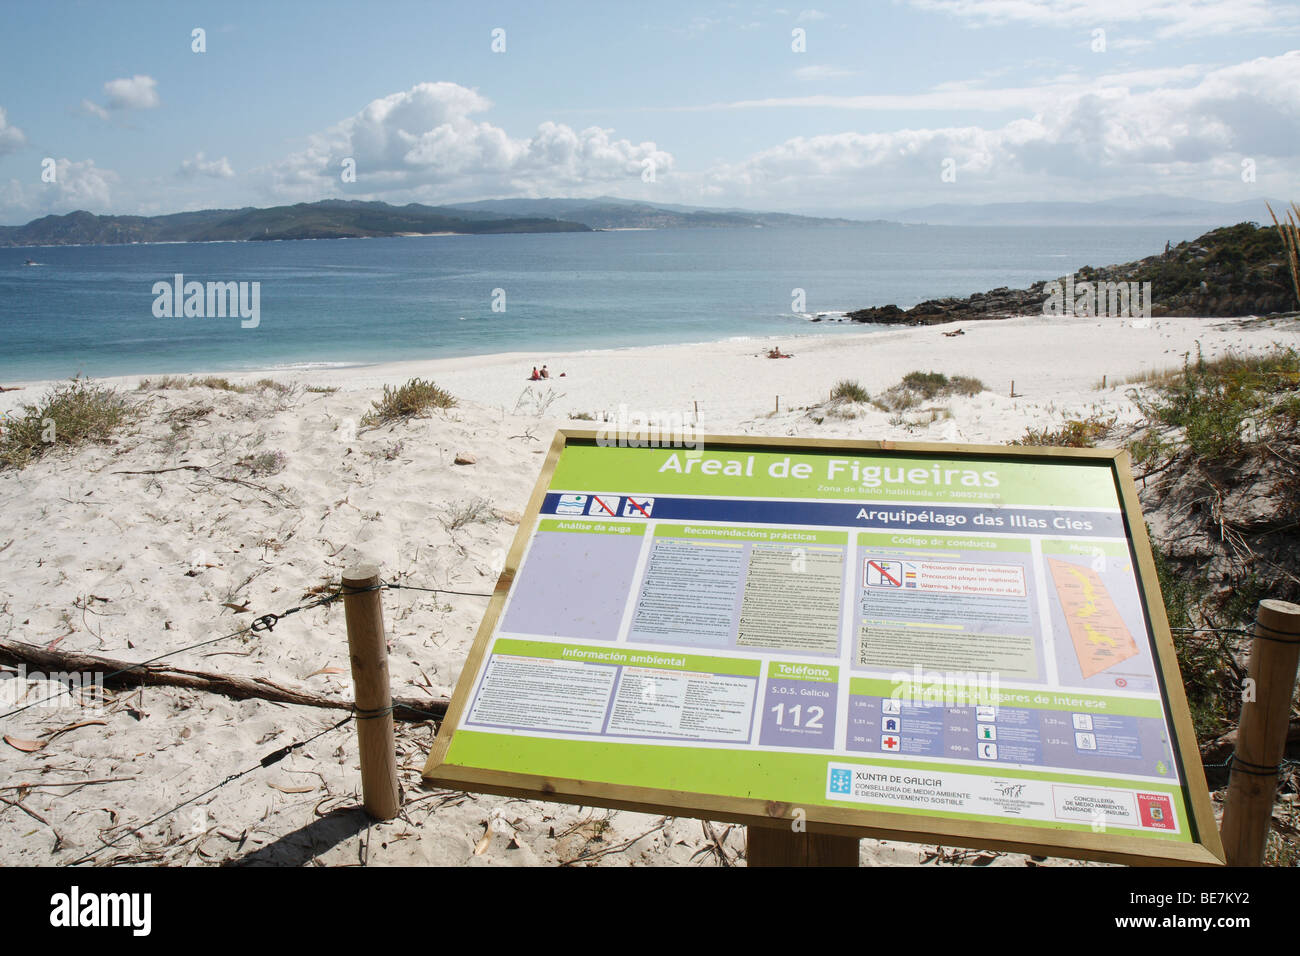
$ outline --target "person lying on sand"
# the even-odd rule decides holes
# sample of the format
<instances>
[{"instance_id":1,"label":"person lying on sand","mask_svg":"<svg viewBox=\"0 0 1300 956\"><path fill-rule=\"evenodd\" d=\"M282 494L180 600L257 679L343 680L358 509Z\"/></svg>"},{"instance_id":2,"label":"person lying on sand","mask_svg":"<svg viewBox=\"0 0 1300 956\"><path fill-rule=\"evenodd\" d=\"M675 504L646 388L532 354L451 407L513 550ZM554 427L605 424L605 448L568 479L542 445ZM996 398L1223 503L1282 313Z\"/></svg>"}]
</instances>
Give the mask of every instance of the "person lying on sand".
<instances>
[{"instance_id":1,"label":"person lying on sand","mask_svg":"<svg viewBox=\"0 0 1300 956\"><path fill-rule=\"evenodd\" d=\"M790 358L794 356L790 353L782 353L779 346L775 346L767 353L767 357L772 359L781 358Z\"/></svg>"},{"instance_id":2,"label":"person lying on sand","mask_svg":"<svg viewBox=\"0 0 1300 956\"><path fill-rule=\"evenodd\" d=\"M964 331L960 328L956 329L956 330L948 332L943 332L942 334L947 337L951 337L965 335Z\"/></svg>"}]
</instances>

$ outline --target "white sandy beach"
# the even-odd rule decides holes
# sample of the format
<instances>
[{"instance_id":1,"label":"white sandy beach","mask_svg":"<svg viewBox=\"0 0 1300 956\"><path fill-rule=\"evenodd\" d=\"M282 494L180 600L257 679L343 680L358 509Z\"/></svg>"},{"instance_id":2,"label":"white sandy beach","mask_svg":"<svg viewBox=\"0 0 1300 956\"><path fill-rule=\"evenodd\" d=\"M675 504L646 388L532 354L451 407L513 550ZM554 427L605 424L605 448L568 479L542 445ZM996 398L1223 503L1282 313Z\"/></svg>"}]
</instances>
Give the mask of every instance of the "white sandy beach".
<instances>
[{"instance_id":1,"label":"white sandy beach","mask_svg":"<svg viewBox=\"0 0 1300 956\"><path fill-rule=\"evenodd\" d=\"M948 326L560 354L515 354L300 372L217 374L339 389L334 392L131 391L148 413L115 443L48 455L20 472L0 470L0 638L137 661L240 628L256 615L292 607L361 558L379 563L387 580L471 592L490 592L554 431L575 415L684 413L706 432L1002 443L1068 419L1102 414L1123 426L1139 417L1123 379L1181 364L1184 356L1300 345L1297 320L1163 319L1138 329L1128 320L1032 318L968 323L960 337L945 337ZM421 789L419 777L433 732L427 725L399 724L400 771L408 807L398 821L366 827L358 814L329 815L358 803L356 729L348 726L101 851L95 862L395 864L716 864L736 861L745 844L743 828L642 815ZM98 708L36 707L0 723L0 776L0 864L57 864L76 860L126 825L133 826L251 766L275 749L318 732L339 719L339 713L167 688L145 688ZM250 639L231 639L168 659L176 667L236 674L346 700L348 659L341 604L296 614ZM383 594L395 694L448 698L487 602L481 598L393 590ZM914 369L977 377L987 392L943 400L902 415L864 408L856 418L829 417L820 406L840 379L856 379L874 395ZM459 407L424 419L358 433L359 421L381 388L416 376L432 379L461 399ZM917 864L936 848L863 840L863 864ZM252 475L241 458L282 452L283 471ZM0 394L0 412L39 398L41 384ZM545 363L555 377L539 384L526 381L531 367ZM471 505L480 517L454 528L453 512ZM60 788L50 783L121 777L129 780ZM14 705L13 681L2 681L1 713ZM775 343L795 357L778 361L761 357ZM1025 857L1003 854L992 865L1024 865ZM474 465L452 464L460 452L475 456ZM105 381L133 390L136 377ZM941 862L972 862L973 850Z\"/></svg>"}]
</instances>

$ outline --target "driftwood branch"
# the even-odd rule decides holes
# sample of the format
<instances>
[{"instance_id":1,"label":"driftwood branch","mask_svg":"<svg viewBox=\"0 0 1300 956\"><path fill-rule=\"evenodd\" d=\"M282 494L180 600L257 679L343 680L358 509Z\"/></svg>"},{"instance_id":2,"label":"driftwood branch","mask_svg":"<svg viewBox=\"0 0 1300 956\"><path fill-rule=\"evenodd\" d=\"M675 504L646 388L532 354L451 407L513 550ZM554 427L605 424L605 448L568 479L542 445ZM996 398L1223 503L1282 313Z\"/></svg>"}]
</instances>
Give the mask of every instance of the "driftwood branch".
<instances>
[{"instance_id":1,"label":"driftwood branch","mask_svg":"<svg viewBox=\"0 0 1300 956\"><path fill-rule=\"evenodd\" d=\"M338 710L351 710L352 703L287 688L263 678L250 678L154 665L138 666L130 662L75 652L55 651L29 644L0 640L0 663L12 665L21 664L49 673L104 674L104 687L135 688L141 686L171 686L219 694L236 699L259 699L282 703ZM416 722L445 716L447 700L428 700L393 696L394 719Z\"/></svg>"},{"instance_id":2,"label":"driftwood branch","mask_svg":"<svg viewBox=\"0 0 1300 956\"><path fill-rule=\"evenodd\" d=\"M133 470L121 470L112 472L112 474L134 475L156 475L179 471L189 471L213 480L241 485L274 497L283 505L288 503L288 499L280 493L264 486L236 477L218 475L210 472L208 466L188 465L182 465L159 469Z\"/></svg>"}]
</instances>

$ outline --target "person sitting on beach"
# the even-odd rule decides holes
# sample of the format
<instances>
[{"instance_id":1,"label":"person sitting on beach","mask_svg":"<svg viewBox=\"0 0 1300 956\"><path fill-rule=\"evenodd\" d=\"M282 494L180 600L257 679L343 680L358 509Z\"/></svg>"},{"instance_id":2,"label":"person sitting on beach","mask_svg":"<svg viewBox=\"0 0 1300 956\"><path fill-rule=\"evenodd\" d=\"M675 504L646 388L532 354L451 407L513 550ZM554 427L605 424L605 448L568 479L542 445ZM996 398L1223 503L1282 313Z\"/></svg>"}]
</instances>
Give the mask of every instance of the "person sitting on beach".
<instances>
[{"instance_id":1,"label":"person sitting on beach","mask_svg":"<svg viewBox=\"0 0 1300 956\"><path fill-rule=\"evenodd\" d=\"M535 381L540 380L541 376L536 366L533 366L530 378L531 381Z\"/></svg>"},{"instance_id":2,"label":"person sitting on beach","mask_svg":"<svg viewBox=\"0 0 1300 956\"><path fill-rule=\"evenodd\" d=\"M546 365L543 365L540 372L540 377L543 379L549 379L549 372Z\"/></svg>"}]
</instances>

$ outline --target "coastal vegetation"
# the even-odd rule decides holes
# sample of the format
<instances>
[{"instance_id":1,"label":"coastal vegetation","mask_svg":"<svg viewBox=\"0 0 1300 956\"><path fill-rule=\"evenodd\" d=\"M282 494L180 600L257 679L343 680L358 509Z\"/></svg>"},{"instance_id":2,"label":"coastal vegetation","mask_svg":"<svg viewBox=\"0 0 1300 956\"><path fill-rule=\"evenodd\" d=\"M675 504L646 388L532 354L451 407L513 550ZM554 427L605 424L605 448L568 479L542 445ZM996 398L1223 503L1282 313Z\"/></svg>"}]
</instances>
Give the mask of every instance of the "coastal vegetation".
<instances>
[{"instance_id":1,"label":"coastal vegetation","mask_svg":"<svg viewBox=\"0 0 1300 956\"><path fill-rule=\"evenodd\" d=\"M1294 348L1277 347L1264 354L1187 359L1180 370L1159 374L1145 390L1130 393L1146 419L1129 440L1149 522L1163 598L1195 727L1203 746L1213 746L1239 722L1250 640L1247 634L1258 602L1265 597L1300 601L1300 356ZM1276 833L1270 843L1270 861L1296 860L1297 845ZM1294 774L1283 787L1295 791Z\"/></svg>"},{"instance_id":2,"label":"coastal vegetation","mask_svg":"<svg viewBox=\"0 0 1300 956\"><path fill-rule=\"evenodd\" d=\"M466 501L450 503L445 507L444 512L439 519L447 531L454 531L476 522L486 522L494 517L493 505L487 498L477 497Z\"/></svg>"},{"instance_id":3,"label":"coastal vegetation","mask_svg":"<svg viewBox=\"0 0 1300 956\"><path fill-rule=\"evenodd\" d=\"M431 409L448 409L456 406L457 400L448 392L430 381L415 378L398 387L384 385L382 398L372 402L372 409L363 416L361 423L364 427L376 427L427 415Z\"/></svg>"},{"instance_id":4,"label":"coastal vegetation","mask_svg":"<svg viewBox=\"0 0 1300 956\"><path fill-rule=\"evenodd\" d=\"M283 395L292 391L294 386L267 378L263 378L251 383L235 383L224 377L208 376L204 377L164 376L156 379L142 378L137 385L137 389L143 391L156 391L201 388L244 394L262 391L270 391Z\"/></svg>"},{"instance_id":5,"label":"coastal vegetation","mask_svg":"<svg viewBox=\"0 0 1300 956\"><path fill-rule=\"evenodd\" d=\"M1186 360L1180 372L1162 374L1146 397L1135 392L1132 396L1146 417L1147 425L1129 442L1135 462L1151 469L1168 467L1173 460L1186 455L1193 463L1215 463L1276 442L1293 442L1300 427L1300 354L1293 348L1278 348L1269 354L1245 356L1230 354L1209 362L1198 352L1195 361Z\"/></svg>"},{"instance_id":6,"label":"coastal vegetation","mask_svg":"<svg viewBox=\"0 0 1300 956\"><path fill-rule=\"evenodd\" d=\"M1284 210L1284 219L1280 222L1270 205L1269 212L1287 253L1287 262L1291 273L1293 288L1298 303L1300 303L1300 204L1293 201L1289 210Z\"/></svg>"},{"instance_id":7,"label":"coastal vegetation","mask_svg":"<svg viewBox=\"0 0 1300 956\"><path fill-rule=\"evenodd\" d=\"M1107 417L1097 414L1085 418L1068 419L1058 428L1027 429L1023 437L1008 443L1014 445L1083 448L1095 447L1100 440L1113 428L1117 420L1115 416Z\"/></svg>"},{"instance_id":8,"label":"coastal vegetation","mask_svg":"<svg viewBox=\"0 0 1300 956\"><path fill-rule=\"evenodd\" d=\"M870 396L867 390L855 380L846 380L839 381L831 392L830 398L832 402L866 403L870 401Z\"/></svg>"},{"instance_id":9,"label":"coastal vegetation","mask_svg":"<svg viewBox=\"0 0 1300 956\"><path fill-rule=\"evenodd\" d=\"M84 443L109 441L115 433L135 420L140 412L139 407L116 390L76 376L68 382L53 386L37 403L22 406L18 415L7 416L0 424L0 467L21 468L57 447L72 448Z\"/></svg>"},{"instance_id":10,"label":"coastal vegetation","mask_svg":"<svg viewBox=\"0 0 1300 956\"><path fill-rule=\"evenodd\" d=\"M951 396L972 396L984 390L981 380L967 376L950 376L937 372L912 371L906 374L898 384L889 388L875 399L873 404L884 411L901 412L915 408L925 402Z\"/></svg>"}]
</instances>

